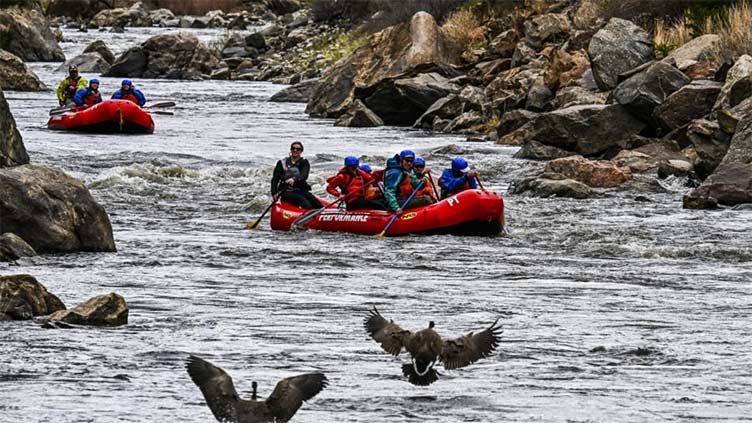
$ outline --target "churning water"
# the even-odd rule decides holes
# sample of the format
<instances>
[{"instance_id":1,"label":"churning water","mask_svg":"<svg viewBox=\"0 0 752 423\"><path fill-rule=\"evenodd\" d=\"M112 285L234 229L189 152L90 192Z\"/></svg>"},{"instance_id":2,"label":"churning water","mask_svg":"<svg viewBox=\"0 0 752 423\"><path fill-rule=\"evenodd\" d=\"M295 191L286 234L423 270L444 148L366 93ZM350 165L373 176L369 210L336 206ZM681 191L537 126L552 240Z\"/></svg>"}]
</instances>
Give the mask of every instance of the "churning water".
<instances>
[{"instance_id":1,"label":"churning water","mask_svg":"<svg viewBox=\"0 0 752 423\"><path fill-rule=\"evenodd\" d=\"M0 273L31 273L69 306L111 291L124 295L130 307L129 325L113 329L46 330L31 322L0 322L0 422L205 422L214 419L183 367L188 353L200 355L229 371L243 396L257 379L261 395L269 395L278 379L315 369L327 373L331 385L300 410L294 422L691 421L739 421L752 419L752 237L749 210L682 211L683 182L640 178L627 189L611 191L591 200L537 199L505 195L510 236L493 238L425 237L380 238L315 232L285 233L271 231L266 220L261 230L243 231L244 224L266 208L272 168L294 139L304 141L315 191L323 195L325 178L335 172L346 154L362 155L373 165L406 147L419 151L436 171L446 166L454 153L444 148L455 143L482 175L486 187L505 194L511 181L541 166L512 158L515 148L465 142L463 138L395 128L357 129L332 127L332 121L308 119L303 104L279 104L266 101L281 86L256 82L135 80L150 101L176 100L175 116L155 115L156 133L148 136L92 135L47 131L47 110L57 105L53 93L6 93L33 162L60 169L85 181L111 217L118 253L51 255L22 260L19 267L0 266ZM495 355L465 369L447 372L431 387L412 387L401 375L399 360L384 354L362 329L362 318L373 305L407 329L420 329L433 319L440 334L454 336L485 327L499 316L504 326L503 341ZM130 29L124 34L66 32L65 52L70 58L95 39L102 39L118 53L165 29ZM50 88L63 76L55 63L31 66ZM120 80L101 77L104 93L114 92ZM220 30L198 32L206 42L223 35Z\"/></svg>"}]
</instances>

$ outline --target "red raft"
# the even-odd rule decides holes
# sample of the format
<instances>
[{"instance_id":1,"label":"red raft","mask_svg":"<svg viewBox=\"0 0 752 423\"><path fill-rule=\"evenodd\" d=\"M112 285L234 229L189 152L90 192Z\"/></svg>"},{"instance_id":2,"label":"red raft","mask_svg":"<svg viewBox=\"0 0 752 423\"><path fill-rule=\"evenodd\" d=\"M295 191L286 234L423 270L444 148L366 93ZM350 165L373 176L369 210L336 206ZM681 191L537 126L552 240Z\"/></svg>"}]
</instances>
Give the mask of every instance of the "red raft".
<instances>
[{"instance_id":1,"label":"red raft","mask_svg":"<svg viewBox=\"0 0 752 423\"><path fill-rule=\"evenodd\" d=\"M151 134L154 130L154 123L150 115L135 103L127 100L107 100L82 110L75 110L50 117L47 125L49 129L58 130L68 130L101 133L132 133Z\"/></svg>"},{"instance_id":2,"label":"red raft","mask_svg":"<svg viewBox=\"0 0 752 423\"><path fill-rule=\"evenodd\" d=\"M498 194L479 190L466 190L432 205L404 211L385 235L426 234L444 234L482 236L491 236L500 234L504 227L503 199ZM334 208L325 210L302 227L310 229L370 235L380 234L394 213L378 210L359 210L349 211ZM289 231L297 218L309 211L287 203L279 202L272 208L271 227L276 230Z\"/></svg>"}]
</instances>

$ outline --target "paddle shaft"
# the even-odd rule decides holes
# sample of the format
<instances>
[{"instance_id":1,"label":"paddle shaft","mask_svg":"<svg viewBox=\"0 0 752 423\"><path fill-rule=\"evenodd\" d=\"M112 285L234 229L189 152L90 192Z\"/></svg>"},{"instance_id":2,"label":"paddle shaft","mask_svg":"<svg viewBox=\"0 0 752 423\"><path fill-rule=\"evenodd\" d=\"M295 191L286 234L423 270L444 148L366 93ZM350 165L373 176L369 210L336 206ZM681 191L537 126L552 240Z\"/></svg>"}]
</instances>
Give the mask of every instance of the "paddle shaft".
<instances>
[{"instance_id":1,"label":"paddle shaft","mask_svg":"<svg viewBox=\"0 0 752 423\"><path fill-rule=\"evenodd\" d=\"M307 223L317 216L326 209L334 205L338 204L349 197L352 193L347 195L343 195L337 199L321 208L308 212L304 214L299 217L292 223L291 228L297 228Z\"/></svg>"},{"instance_id":2,"label":"paddle shaft","mask_svg":"<svg viewBox=\"0 0 752 423\"><path fill-rule=\"evenodd\" d=\"M431 172L429 170L428 175L433 190L434 200L437 200L439 195L440 195L436 185L433 180Z\"/></svg>"},{"instance_id":3,"label":"paddle shaft","mask_svg":"<svg viewBox=\"0 0 752 423\"><path fill-rule=\"evenodd\" d=\"M249 229L255 229L259 224L262 219L270 210L275 203L274 199L270 204L263 212L259 217L252 225L247 228Z\"/></svg>"},{"instance_id":4,"label":"paddle shaft","mask_svg":"<svg viewBox=\"0 0 752 423\"><path fill-rule=\"evenodd\" d=\"M162 101L164 102L159 102L147 105L143 107L144 109L153 108L157 108L172 107L176 106L176 103L172 101Z\"/></svg>"},{"instance_id":5,"label":"paddle shaft","mask_svg":"<svg viewBox=\"0 0 752 423\"><path fill-rule=\"evenodd\" d=\"M475 178L477 183L481 190L485 192L486 191L482 184L481 180L480 180L479 176L475 175L477 176Z\"/></svg>"},{"instance_id":6,"label":"paddle shaft","mask_svg":"<svg viewBox=\"0 0 752 423\"><path fill-rule=\"evenodd\" d=\"M424 183L422 180L420 183L413 191L399 209L404 209L409 203L419 190L423 187ZM392 225L396 220L400 213L395 213L382 231L382 232L376 235L378 237L383 237Z\"/></svg>"}]
</instances>

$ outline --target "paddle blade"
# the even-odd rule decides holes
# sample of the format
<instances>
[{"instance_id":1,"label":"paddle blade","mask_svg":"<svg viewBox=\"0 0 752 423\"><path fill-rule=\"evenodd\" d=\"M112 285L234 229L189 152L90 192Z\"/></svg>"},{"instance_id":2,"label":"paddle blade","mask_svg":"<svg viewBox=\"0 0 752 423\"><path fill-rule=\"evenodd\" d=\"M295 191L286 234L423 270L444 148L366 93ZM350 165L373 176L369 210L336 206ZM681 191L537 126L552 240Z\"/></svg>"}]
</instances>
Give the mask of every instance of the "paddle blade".
<instances>
[{"instance_id":1,"label":"paddle blade","mask_svg":"<svg viewBox=\"0 0 752 423\"><path fill-rule=\"evenodd\" d=\"M245 229L249 230L254 229L258 229L260 226L260 222L248 222L245 227Z\"/></svg>"},{"instance_id":2,"label":"paddle blade","mask_svg":"<svg viewBox=\"0 0 752 423\"><path fill-rule=\"evenodd\" d=\"M378 234L374 236L378 238L379 238L384 236L385 235L385 231L383 231Z\"/></svg>"}]
</instances>

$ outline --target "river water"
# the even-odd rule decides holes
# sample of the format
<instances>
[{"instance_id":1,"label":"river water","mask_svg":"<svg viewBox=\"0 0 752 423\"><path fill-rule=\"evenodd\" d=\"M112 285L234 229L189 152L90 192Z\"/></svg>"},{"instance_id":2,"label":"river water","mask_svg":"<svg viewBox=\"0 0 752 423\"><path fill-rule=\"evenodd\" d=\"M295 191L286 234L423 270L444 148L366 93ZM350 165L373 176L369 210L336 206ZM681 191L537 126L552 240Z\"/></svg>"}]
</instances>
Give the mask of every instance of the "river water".
<instances>
[{"instance_id":1,"label":"river water","mask_svg":"<svg viewBox=\"0 0 752 423\"><path fill-rule=\"evenodd\" d=\"M51 93L5 92L33 162L62 170L82 179L111 215L118 253L50 255L21 260L19 268L0 264L0 273L30 273L71 307L93 296L115 291L125 297L130 307L129 325L113 329L47 330L32 322L0 322L0 422L207 422L213 417L183 367L189 352L204 357L231 373L242 396L256 379L262 397L270 393L278 379L307 371L325 371L331 385L301 409L294 421L304 422L693 421L748 421L752 419L752 264L750 211L686 211L681 208L682 182L640 178L627 189L611 191L590 200L538 199L506 195L510 182L541 165L511 158L516 149L400 128L353 129L332 127L332 121L308 119L303 104L268 103L268 97L283 87L267 83L215 81L134 80L150 100L176 100L175 116L155 115L156 133L148 136L90 135L47 131L47 110L57 105ZM268 184L275 161L285 155L292 140L304 141L315 191L322 194L324 179L337 170L344 155L356 154L375 164L406 147L419 151L437 171L446 166L453 155L444 148L456 144L483 177L485 186L505 195L510 236L489 239L446 236L387 238L313 232L281 233L270 230L267 220L259 231L241 230L269 204ZM451 337L484 327L499 317L504 327L503 340L496 354L462 370L443 371L439 381L428 387L414 387L401 378L400 361L387 355L363 332L362 319L374 304L388 317L415 331L434 319L439 333ZM65 53L69 58L95 39L103 39L117 54L163 29L130 29L124 34L66 32ZM51 88L63 77L54 64L30 65ZM118 79L101 78L105 94L117 89ZM222 30L197 32L208 42L222 36Z\"/></svg>"}]
</instances>

